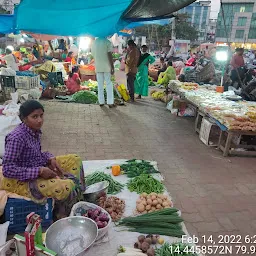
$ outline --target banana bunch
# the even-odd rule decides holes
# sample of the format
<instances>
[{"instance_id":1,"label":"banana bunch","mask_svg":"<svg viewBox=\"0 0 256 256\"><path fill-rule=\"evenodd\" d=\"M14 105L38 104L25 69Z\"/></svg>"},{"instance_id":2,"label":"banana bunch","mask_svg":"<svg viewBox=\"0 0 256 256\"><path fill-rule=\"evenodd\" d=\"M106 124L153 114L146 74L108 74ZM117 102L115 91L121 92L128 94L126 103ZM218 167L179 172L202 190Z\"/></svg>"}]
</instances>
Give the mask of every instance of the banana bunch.
<instances>
[{"instance_id":1,"label":"banana bunch","mask_svg":"<svg viewBox=\"0 0 256 256\"><path fill-rule=\"evenodd\" d=\"M166 94L164 92L158 91L159 92L155 92L151 95L154 100L159 100Z\"/></svg>"}]
</instances>

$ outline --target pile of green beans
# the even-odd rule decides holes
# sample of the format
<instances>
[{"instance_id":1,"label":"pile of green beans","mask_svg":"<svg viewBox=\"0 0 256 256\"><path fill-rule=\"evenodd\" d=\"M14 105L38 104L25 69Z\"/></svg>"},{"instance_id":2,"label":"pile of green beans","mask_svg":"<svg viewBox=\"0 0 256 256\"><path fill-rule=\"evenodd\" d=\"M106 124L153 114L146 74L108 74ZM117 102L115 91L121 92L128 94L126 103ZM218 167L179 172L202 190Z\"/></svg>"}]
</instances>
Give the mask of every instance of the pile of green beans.
<instances>
[{"instance_id":1,"label":"pile of green beans","mask_svg":"<svg viewBox=\"0 0 256 256\"><path fill-rule=\"evenodd\" d=\"M149 194L153 192L158 193L163 193L164 189L164 185L159 181L154 178L150 175L146 174L142 174L130 180L127 185L128 189L132 192L134 191L140 194L145 192L145 193Z\"/></svg>"},{"instance_id":2,"label":"pile of green beans","mask_svg":"<svg viewBox=\"0 0 256 256\"><path fill-rule=\"evenodd\" d=\"M106 174L103 172L95 172L85 177L86 185L87 186L94 184L98 182L105 181L109 181L108 194L115 194L120 193L124 186L120 183L114 180L113 179L110 175Z\"/></svg>"}]
</instances>

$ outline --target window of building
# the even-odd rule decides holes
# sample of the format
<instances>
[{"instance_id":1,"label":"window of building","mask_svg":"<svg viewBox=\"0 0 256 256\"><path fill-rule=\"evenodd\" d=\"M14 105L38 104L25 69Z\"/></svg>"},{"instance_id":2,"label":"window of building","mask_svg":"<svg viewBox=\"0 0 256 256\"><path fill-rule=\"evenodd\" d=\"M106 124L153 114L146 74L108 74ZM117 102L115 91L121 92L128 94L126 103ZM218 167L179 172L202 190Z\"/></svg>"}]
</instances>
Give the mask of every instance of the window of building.
<instances>
[{"instance_id":1,"label":"window of building","mask_svg":"<svg viewBox=\"0 0 256 256\"><path fill-rule=\"evenodd\" d=\"M247 17L240 17L239 16L237 25L240 26L245 26L247 21Z\"/></svg>"},{"instance_id":2,"label":"window of building","mask_svg":"<svg viewBox=\"0 0 256 256\"><path fill-rule=\"evenodd\" d=\"M235 38L239 39L243 39L244 37L244 30L236 30Z\"/></svg>"},{"instance_id":3,"label":"window of building","mask_svg":"<svg viewBox=\"0 0 256 256\"><path fill-rule=\"evenodd\" d=\"M251 21L250 28L248 35L248 39L256 39L256 13L253 13Z\"/></svg>"},{"instance_id":4,"label":"window of building","mask_svg":"<svg viewBox=\"0 0 256 256\"><path fill-rule=\"evenodd\" d=\"M241 6L243 7L240 7L240 12L245 12L245 6Z\"/></svg>"},{"instance_id":5,"label":"window of building","mask_svg":"<svg viewBox=\"0 0 256 256\"><path fill-rule=\"evenodd\" d=\"M226 33L223 27L221 27L221 28L216 30L216 37L225 38L226 38ZM229 31L227 31L228 33L228 37L229 35Z\"/></svg>"}]
</instances>

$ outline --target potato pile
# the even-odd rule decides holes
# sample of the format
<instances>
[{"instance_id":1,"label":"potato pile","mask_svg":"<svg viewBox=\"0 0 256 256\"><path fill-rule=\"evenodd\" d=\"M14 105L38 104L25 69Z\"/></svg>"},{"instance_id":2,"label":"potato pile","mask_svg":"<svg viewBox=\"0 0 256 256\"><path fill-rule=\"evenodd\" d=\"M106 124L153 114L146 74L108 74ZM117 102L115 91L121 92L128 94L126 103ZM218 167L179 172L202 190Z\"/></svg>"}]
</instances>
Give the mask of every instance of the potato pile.
<instances>
[{"instance_id":1,"label":"potato pile","mask_svg":"<svg viewBox=\"0 0 256 256\"><path fill-rule=\"evenodd\" d=\"M154 193L146 194L148 193L143 193L141 194L139 199L136 202L136 209L138 212L143 214L152 212L165 208L169 208L173 206L172 202L171 201L168 197L167 195L159 194L152 192Z\"/></svg>"}]
</instances>

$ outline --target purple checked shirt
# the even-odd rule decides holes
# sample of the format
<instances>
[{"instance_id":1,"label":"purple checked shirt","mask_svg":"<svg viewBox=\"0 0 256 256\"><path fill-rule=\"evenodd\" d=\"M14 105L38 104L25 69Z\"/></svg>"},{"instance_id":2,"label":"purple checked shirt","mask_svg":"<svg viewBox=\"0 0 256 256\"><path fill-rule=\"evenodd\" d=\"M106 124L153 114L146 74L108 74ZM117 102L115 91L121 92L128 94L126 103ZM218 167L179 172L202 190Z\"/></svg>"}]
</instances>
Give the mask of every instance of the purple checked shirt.
<instances>
[{"instance_id":1,"label":"purple checked shirt","mask_svg":"<svg viewBox=\"0 0 256 256\"><path fill-rule=\"evenodd\" d=\"M48 152L41 152L41 132L35 132L23 123L18 126L10 133L6 136L5 143L5 151L3 159L3 173L4 177L17 179L21 181L27 181L36 179L39 175L40 167L46 166L49 160L53 155Z\"/></svg>"}]
</instances>

